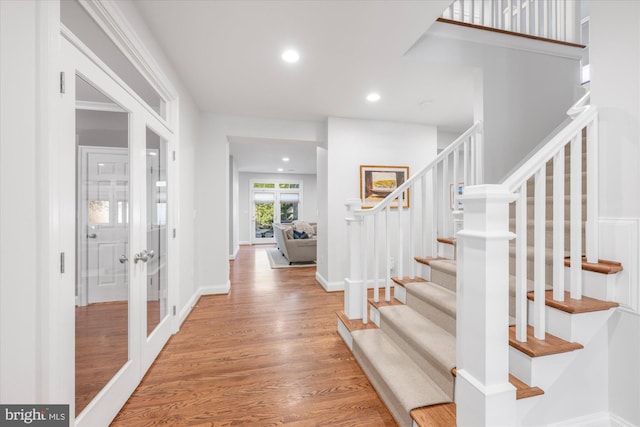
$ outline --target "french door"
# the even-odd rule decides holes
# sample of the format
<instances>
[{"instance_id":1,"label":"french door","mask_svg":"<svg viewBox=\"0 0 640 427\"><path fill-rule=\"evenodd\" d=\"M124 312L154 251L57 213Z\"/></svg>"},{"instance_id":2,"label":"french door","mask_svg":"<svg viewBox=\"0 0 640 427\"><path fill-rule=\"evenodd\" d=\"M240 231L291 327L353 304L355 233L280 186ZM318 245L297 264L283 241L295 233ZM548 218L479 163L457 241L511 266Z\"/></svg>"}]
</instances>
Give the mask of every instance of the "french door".
<instances>
[{"instance_id":1,"label":"french door","mask_svg":"<svg viewBox=\"0 0 640 427\"><path fill-rule=\"evenodd\" d=\"M65 86L61 101L61 159L76 158L76 182L65 182L76 189L76 222L74 230L64 229L60 233L75 233L76 255L67 261L67 268L75 265L76 280L73 313L66 312L67 324L73 325L75 352L73 397L68 395L76 426L107 426L131 394L170 336L172 328L169 308L172 304L170 276L172 249L169 233L173 209L171 201L172 175L169 158L174 142L173 134L158 116L150 111L128 88L102 68L101 62L88 57L63 37L61 41Z\"/></svg>"}]
</instances>

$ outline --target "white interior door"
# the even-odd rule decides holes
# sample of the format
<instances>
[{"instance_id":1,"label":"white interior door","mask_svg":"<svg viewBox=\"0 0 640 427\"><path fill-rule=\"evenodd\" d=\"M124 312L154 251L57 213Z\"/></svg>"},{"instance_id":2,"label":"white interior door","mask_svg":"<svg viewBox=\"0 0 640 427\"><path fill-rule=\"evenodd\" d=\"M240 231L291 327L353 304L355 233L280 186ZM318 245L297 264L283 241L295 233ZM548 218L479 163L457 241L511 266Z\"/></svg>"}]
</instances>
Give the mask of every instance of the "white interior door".
<instances>
[{"instance_id":1,"label":"white interior door","mask_svg":"<svg viewBox=\"0 0 640 427\"><path fill-rule=\"evenodd\" d=\"M169 192L172 173L168 156L174 135L147 108L122 85L66 40L62 40L62 48L66 86L61 102L61 135L64 140L74 140L84 146L75 153L64 152L61 156L78 156L77 193L77 219L75 230L60 230L76 235L76 308L74 325L75 361L75 393L68 401L75 402L70 411L76 426L97 426L108 425L137 386L148 368L170 336L171 330L171 287L170 264L172 249L168 232L172 218ZM106 371L97 391L85 392ZM109 112L126 116L124 122L111 120ZM92 117L82 117L88 111L99 113Z\"/></svg>"},{"instance_id":2,"label":"white interior door","mask_svg":"<svg viewBox=\"0 0 640 427\"><path fill-rule=\"evenodd\" d=\"M78 149L79 205L79 243L80 275L79 288L81 305L96 303L122 301L128 299L129 280L128 275L128 266L119 260L128 253L129 229L129 156L126 148L114 148L82 146ZM102 112L106 115L115 114Z\"/></svg>"}]
</instances>

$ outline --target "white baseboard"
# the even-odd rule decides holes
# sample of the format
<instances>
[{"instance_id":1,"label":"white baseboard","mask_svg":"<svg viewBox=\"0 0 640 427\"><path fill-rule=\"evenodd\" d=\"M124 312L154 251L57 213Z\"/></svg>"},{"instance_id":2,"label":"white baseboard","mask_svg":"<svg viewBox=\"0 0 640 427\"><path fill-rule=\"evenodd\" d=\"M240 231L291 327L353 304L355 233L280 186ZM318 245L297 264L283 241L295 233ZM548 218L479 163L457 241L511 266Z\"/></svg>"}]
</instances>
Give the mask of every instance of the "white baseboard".
<instances>
[{"instance_id":1,"label":"white baseboard","mask_svg":"<svg viewBox=\"0 0 640 427\"><path fill-rule=\"evenodd\" d=\"M315 278L325 290L327 292L344 291L344 281L334 282L329 282L318 272L316 272Z\"/></svg>"},{"instance_id":2,"label":"white baseboard","mask_svg":"<svg viewBox=\"0 0 640 427\"><path fill-rule=\"evenodd\" d=\"M235 249L233 253L229 255L229 260L235 260L239 251L240 248L238 244Z\"/></svg>"},{"instance_id":3,"label":"white baseboard","mask_svg":"<svg viewBox=\"0 0 640 427\"><path fill-rule=\"evenodd\" d=\"M239 244L239 246L249 246L253 244L249 241L240 241Z\"/></svg>"},{"instance_id":4,"label":"white baseboard","mask_svg":"<svg viewBox=\"0 0 640 427\"><path fill-rule=\"evenodd\" d=\"M180 311L178 322L179 320L178 327L174 329L174 333L178 331L187 317L191 311L196 305L201 296L205 295L209 295L224 294L228 293L230 289L230 281L227 281L227 283L223 285L202 286L197 289L186 304Z\"/></svg>"},{"instance_id":5,"label":"white baseboard","mask_svg":"<svg viewBox=\"0 0 640 427\"><path fill-rule=\"evenodd\" d=\"M636 424L634 424L628 421L621 417L614 414L610 414L610 426L613 427L636 427Z\"/></svg>"},{"instance_id":6,"label":"white baseboard","mask_svg":"<svg viewBox=\"0 0 640 427\"><path fill-rule=\"evenodd\" d=\"M600 412L598 413L592 414L571 419L560 422L559 423L549 424L549 427L609 427L616 424L611 423L612 419L611 415L606 412ZM622 426L626 426L624 423Z\"/></svg>"},{"instance_id":7,"label":"white baseboard","mask_svg":"<svg viewBox=\"0 0 640 427\"><path fill-rule=\"evenodd\" d=\"M640 311L640 295L637 284L640 279L640 267L637 262L640 257L640 218L600 218L599 223L600 238L598 258L621 262L624 270L614 276L615 300L623 306L635 311Z\"/></svg>"}]
</instances>

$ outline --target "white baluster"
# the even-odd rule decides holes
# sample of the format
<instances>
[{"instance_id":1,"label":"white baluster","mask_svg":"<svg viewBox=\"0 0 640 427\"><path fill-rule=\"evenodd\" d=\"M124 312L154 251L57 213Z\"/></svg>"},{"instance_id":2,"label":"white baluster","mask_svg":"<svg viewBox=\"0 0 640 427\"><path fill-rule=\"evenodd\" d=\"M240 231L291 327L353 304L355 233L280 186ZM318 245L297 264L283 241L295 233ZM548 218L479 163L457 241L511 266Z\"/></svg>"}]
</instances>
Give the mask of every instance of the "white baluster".
<instances>
[{"instance_id":1,"label":"white baluster","mask_svg":"<svg viewBox=\"0 0 640 427\"><path fill-rule=\"evenodd\" d=\"M597 114L594 119L587 127L587 221L585 233L586 235L586 251L587 261L591 263L597 263L599 259L598 249L599 245L598 215L598 202L599 198L598 189L598 118Z\"/></svg>"},{"instance_id":2,"label":"white baluster","mask_svg":"<svg viewBox=\"0 0 640 427\"><path fill-rule=\"evenodd\" d=\"M414 262L415 254L415 236L416 232L415 217L415 207L409 207L409 259L410 269L409 278L414 279L416 274L415 271L416 262ZM416 190L412 184L406 193L408 202L409 201L410 193Z\"/></svg>"},{"instance_id":3,"label":"white baluster","mask_svg":"<svg viewBox=\"0 0 640 427\"><path fill-rule=\"evenodd\" d=\"M402 209L404 192L399 197L397 201L398 205L397 206L398 227L397 236L397 256L396 263L397 277L402 280L404 277L403 265L404 263L404 250L403 243L404 239L403 226L403 207Z\"/></svg>"},{"instance_id":4,"label":"white baluster","mask_svg":"<svg viewBox=\"0 0 640 427\"><path fill-rule=\"evenodd\" d=\"M564 301L564 262L565 250L564 246L565 234L565 206L566 202L565 195L565 156L564 147L554 156L553 165L553 299L557 301Z\"/></svg>"},{"instance_id":5,"label":"white baluster","mask_svg":"<svg viewBox=\"0 0 640 427\"><path fill-rule=\"evenodd\" d=\"M516 264L515 268L516 280L516 304L515 308L516 318L516 340L523 342L527 342L527 186L526 182L520 187L519 197L516 203Z\"/></svg>"},{"instance_id":6,"label":"white baluster","mask_svg":"<svg viewBox=\"0 0 640 427\"><path fill-rule=\"evenodd\" d=\"M390 300L390 286L392 281L391 278L391 266L390 261L391 257L390 236L390 204L386 206L385 213L385 278L386 276L385 283L386 281L385 290L385 300Z\"/></svg>"},{"instance_id":7,"label":"white baluster","mask_svg":"<svg viewBox=\"0 0 640 427\"><path fill-rule=\"evenodd\" d=\"M449 221L446 220L449 207L449 186L450 182L448 168L450 159L450 155L444 159L442 166L443 176L442 183L443 187L442 192L442 197L440 205L441 209L442 229L443 237L447 237L450 235L449 226Z\"/></svg>"},{"instance_id":8,"label":"white baluster","mask_svg":"<svg viewBox=\"0 0 640 427\"><path fill-rule=\"evenodd\" d=\"M431 254L434 258L438 256L438 246L437 237L439 236L438 221L438 208L437 208L439 197L439 185L440 187L438 172L439 167L436 163L432 172L432 199L434 202L431 208L432 231L432 235L431 244L432 254Z\"/></svg>"},{"instance_id":9,"label":"white baluster","mask_svg":"<svg viewBox=\"0 0 640 427\"><path fill-rule=\"evenodd\" d=\"M427 256L429 237L430 237L429 232L427 225L429 220L427 214L428 201L427 182L427 174L424 174L421 178L421 216L422 220L421 222L422 226L421 235L422 233L421 249L420 256L423 257Z\"/></svg>"},{"instance_id":10,"label":"white baluster","mask_svg":"<svg viewBox=\"0 0 640 427\"><path fill-rule=\"evenodd\" d=\"M475 138L477 146L477 150L476 160L477 164L476 169L476 179L475 183L476 185L484 183L484 139L482 131L478 131Z\"/></svg>"},{"instance_id":11,"label":"white baluster","mask_svg":"<svg viewBox=\"0 0 640 427\"><path fill-rule=\"evenodd\" d=\"M530 19L531 13L530 15L531 4L531 0L525 0L526 2L525 24L525 33L529 35L531 34L530 22L531 18Z\"/></svg>"},{"instance_id":12,"label":"white baluster","mask_svg":"<svg viewBox=\"0 0 640 427\"><path fill-rule=\"evenodd\" d=\"M545 236L546 230L545 211L546 189L546 166L543 165L535 174L535 187L534 210L535 225L534 226L534 317L534 334L537 339L544 340L546 331L545 318L545 269L546 259Z\"/></svg>"},{"instance_id":13,"label":"white baluster","mask_svg":"<svg viewBox=\"0 0 640 427\"><path fill-rule=\"evenodd\" d=\"M522 18L522 13L521 0L517 0L516 7L515 20L516 18L516 32L521 33L522 28L521 24Z\"/></svg>"},{"instance_id":14,"label":"white baluster","mask_svg":"<svg viewBox=\"0 0 640 427\"><path fill-rule=\"evenodd\" d=\"M534 0L530 0L530 6L532 1L533 1L534 7L535 7L534 12L534 35L539 37L540 33L540 5L538 0Z\"/></svg>"},{"instance_id":15,"label":"white baluster","mask_svg":"<svg viewBox=\"0 0 640 427\"><path fill-rule=\"evenodd\" d=\"M581 299L582 295L582 211L582 149L581 133L571 139L570 176L570 238L571 240L570 253L571 299Z\"/></svg>"},{"instance_id":16,"label":"white baluster","mask_svg":"<svg viewBox=\"0 0 640 427\"><path fill-rule=\"evenodd\" d=\"M452 173L453 195L452 204L454 212L457 209L458 191L458 168L459 152L457 147L453 152L453 169ZM458 230L453 229L454 233Z\"/></svg>"},{"instance_id":17,"label":"white baluster","mask_svg":"<svg viewBox=\"0 0 640 427\"><path fill-rule=\"evenodd\" d=\"M542 1L543 8L542 19L542 36L546 38L550 38L549 22L550 24L549 11L549 5L548 1Z\"/></svg>"},{"instance_id":18,"label":"white baluster","mask_svg":"<svg viewBox=\"0 0 640 427\"><path fill-rule=\"evenodd\" d=\"M368 323L368 289L367 260L368 256L367 251L367 228L366 217L363 217L363 223L361 229L361 250L362 258L361 260L362 264L361 269L362 267L362 320L364 324Z\"/></svg>"},{"instance_id":19,"label":"white baluster","mask_svg":"<svg viewBox=\"0 0 640 427\"><path fill-rule=\"evenodd\" d=\"M469 141L467 138L463 144L463 182L465 186L470 185L469 180Z\"/></svg>"},{"instance_id":20,"label":"white baluster","mask_svg":"<svg viewBox=\"0 0 640 427\"><path fill-rule=\"evenodd\" d=\"M373 267L374 293L373 297L375 302L379 302L379 267L378 244L379 227L378 220L379 214L375 213L373 220L373 231L372 235L373 241Z\"/></svg>"},{"instance_id":21,"label":"white baluster","mask_svg":"<svg viewBox=\"0 0 640 427\"><path fill-rule=\"evenodd\" d=\"M497 14L497 18L496 22L497 22L496 28L500 29L504 29L504 17L503 0L497 0L497 5L498 5L496 13Z\"/></svg>"},{"instance_id":22,"label":"white baluster","mask_svg":"<svg viewBox=\"0 0 640 427\"><path fill-rule=\"evenodd\" d=\"M505 19L505 30L511 31L513 27L512 25L513 21L513 15L512 0L507 0L507 14L506 14L508 18Z\"/></svg>"}]
</instances>

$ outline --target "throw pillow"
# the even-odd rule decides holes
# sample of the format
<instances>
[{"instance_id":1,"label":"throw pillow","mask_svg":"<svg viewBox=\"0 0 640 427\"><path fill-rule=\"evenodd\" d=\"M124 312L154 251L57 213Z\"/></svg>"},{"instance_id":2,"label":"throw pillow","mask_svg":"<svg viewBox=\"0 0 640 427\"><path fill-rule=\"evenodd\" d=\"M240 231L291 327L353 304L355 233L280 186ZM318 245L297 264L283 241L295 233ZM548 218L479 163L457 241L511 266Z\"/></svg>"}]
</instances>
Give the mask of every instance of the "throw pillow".
<instances>
[{"instance_id":1,"label":"throw pillow","mask_svg":"<svg viewBox=\"0 0 640 427\"><path fill-rule=\"evenodd\" d=\"M294 231L292 227L287 227L285 231L285 235L287 239L294 239Z\"/></svg>"},{"instance_id":2,"label":"throw pillow","mask_svg":"<svg viewBox=\"0 0 640 427\"><path fill-rule=\"evenodd\" d=\"M315 231L314 227L307 222L305 221L294 221L293 224L295 229L299 231L304 232L309 236L315 235Z\"/></svg>"},{"instance_id":3,"label":"throw pillow","mask_svg":"<svg viewBox=\"0 0 640 427\"><path fill-rule=\"evenodd\" d=\"M304 231L300 232L296 230L293 230L294 235L294 239L308 239L309 237Z\"/></svg>"}]
</instances>

